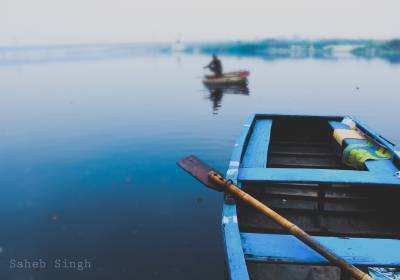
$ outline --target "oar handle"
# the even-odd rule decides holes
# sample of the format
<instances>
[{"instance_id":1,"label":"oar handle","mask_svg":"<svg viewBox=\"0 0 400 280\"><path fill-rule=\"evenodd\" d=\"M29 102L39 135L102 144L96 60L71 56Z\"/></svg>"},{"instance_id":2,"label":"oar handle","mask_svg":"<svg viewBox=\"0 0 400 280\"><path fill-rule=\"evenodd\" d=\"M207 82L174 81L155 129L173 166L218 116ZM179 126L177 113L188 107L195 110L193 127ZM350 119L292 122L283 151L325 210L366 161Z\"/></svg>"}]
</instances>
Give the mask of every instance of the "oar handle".
<instances>
[{"instance_id":1,"label":"oar handle","mask_svg":"<svg viewBox=\"0 0 400 280\"><path fill-rule=\"evenodd\" d=\"M239 188L231 181L227 180L217 173L211 170L208 174L210 179L219 185L225 187L227 191L233 194L241 200L251 205L265 215L273 220L299 239L304 243L331 262L347 272L353 277L358 280L374 280L373 278L335 254L314 239L300 228L270 208Z\"/></svg>"}]
</instances>

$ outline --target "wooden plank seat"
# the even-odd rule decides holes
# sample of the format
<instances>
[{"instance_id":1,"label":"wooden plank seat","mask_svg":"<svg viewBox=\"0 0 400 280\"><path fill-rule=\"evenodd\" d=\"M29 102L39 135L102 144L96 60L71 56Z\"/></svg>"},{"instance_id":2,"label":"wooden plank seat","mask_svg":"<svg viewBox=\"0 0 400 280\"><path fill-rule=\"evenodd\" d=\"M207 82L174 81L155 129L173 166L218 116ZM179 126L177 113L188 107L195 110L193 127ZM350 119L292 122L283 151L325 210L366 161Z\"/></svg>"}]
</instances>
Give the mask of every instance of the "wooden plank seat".
<instances>
[{"instance_id":1,"label":"wooden plank seat","mask_svg":"<svg viewBox=\"0 0 400 280\"><path fill-rule=\"evenodd\" d=\"M281 183L285 182L298 183L318 183L341 184L346 184L366 186L366 185L395 186L400 186L400 179L396 177L393 173L385 172L387 173L363 171L343 170L308 169L291 168L240 168L239 171L238 180L242 181L259 182L274 182Z\"/></svg>"},{"instance_id":2,"label":"wooden plank seat","mask_svg":"<svg viewBox=\"0 0 400 280\"><path fill-rule=\"evenodd\" d=\"M265 168L267 163L267 157L271 131L272 125L272 120L265 119L256 121L251 136L247 145L246 151L242 160L241 167L254 167Z\"/></svg>"},{"instance_id":3,"label":"wooden plank seat","mask_svg":"<svg viewBox=\"0 0 400 280\"><path fill-rule=\"evenodd\" d=\"M327 260L292 235L273 234L241 233L241 237L244 254L247 261L268 262L310 264L328 264ZM343 258L348 262L357 266L397 267L400 267L400 240L392 239L362 238L332 237L328 237L314 236L315 239L330 250Z\"/></svg>"}]
</instances>

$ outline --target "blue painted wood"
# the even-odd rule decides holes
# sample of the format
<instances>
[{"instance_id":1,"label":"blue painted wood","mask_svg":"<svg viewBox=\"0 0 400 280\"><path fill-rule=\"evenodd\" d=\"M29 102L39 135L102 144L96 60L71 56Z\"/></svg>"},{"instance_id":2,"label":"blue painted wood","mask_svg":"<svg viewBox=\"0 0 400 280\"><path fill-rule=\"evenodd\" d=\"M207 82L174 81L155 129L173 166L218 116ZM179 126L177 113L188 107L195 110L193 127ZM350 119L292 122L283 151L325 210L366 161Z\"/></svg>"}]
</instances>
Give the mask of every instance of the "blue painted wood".
<instances>
[{"instance_id":1,"label":"blue painted wood","mask_svg":"<svg viewBox=\"0 0 400 280\"><path fill-rule=\"evenodd\" d=\"M339 170L317 169L291 168L240 168L239 173L238 180L243 181L255 181L278 182L307 183L333 183L359 185L377 185L375 184L400 187L400 179L393 175L391 175L365 171Z\"/></svg>"},{"instance_id":2,"label":"blue painted wood","mask_svg":"<svg viewBox=\"0 0 400 280\"><path fill-rule=\"evenodd\" d=\"M342 170L320 170L300 169L301 170L291 169L296 173L292 174L284 173L290 169L283 170L267 168L249 168L239 169L239 165L245 157L246 148L251 147L251 131L257 130L255 126L256 121L265 120L270 120L274 118L288 117L293 118L317 118L329 121L335 121L339 122L345 117L341 116L305 116L301 115L289 116L261 114L256 114L249 117L244 125L240 135L235 145L227 174L228 178L233 180L240 187L242 178L249 179L256 177L257 180L274 180L286 182L291 182L295 181L302 182L306 179L310 178L319 182L347 182L353 184L373 184L377 183L381 184L386 183L389 185L400 185L400 181L388 180L388 182L378 176L370 175L376 172L343 171L347 173L342 173ZM236 280L249 280L243 249L247 249L245 241L242 249L242 240L237 222L237 216L235 200L224 200L222 223L222 227L229 278ZM389 166L371 166L377 171L379 167L384 169ZM276 245L274 241L270 246L265 247L275 248ZM285 252L286 247L278 252ZM257 248L263 248L258 245L253 245ZM301 256L301 262L304 256L302 251ZM280 245L287 244L281 241ZM265 174L266 170L272 171ZM308 172L305 177L303 175ZM278 173L274 172L278 170Z\"/></svg>"},{"instance_id":3,"label":"blue painted wood","mask_svg":"<svg viewBox=\"0 0 400 280\"><path fill-rule=\"evenodd\" d=\"M242 158L244 152L244 148L246 145L248 141L251 129L253 126L255 122L255 115L250 115L247 120L243 125L239 136L236 141L231 157L231 162L234 161L240 162Z\"/></svg>"},{"instance_id":4,"label":"blue painted wood","mask_svg":"<svg viewBox=\"0 0 400 280\"><path fill-rule=\"evenodd\" d=\"M398 170L395 166L391 160L387 159L388 160L369 160L365 162L365 164L369 171L372 172L382 174L387 174L387 176L394 176L395 174Z\"/></svg>"},{"instance_id":5,"label":"blue painted wood","mask_svg":"<svg viewBox=\"0 0 400 280\"><path fill-rule=\"evenodd\" d=\"M237 220L236 208L236 204L232 204L230 205L225 203L223 206L222 227L224 243L225 244L226 262L230 279L235 280L249 280L249 276L247 270L244 254L242 247L240 234L238 225Z\"/></svg>"},{"instance_id":6,"label":"blue painted wood","mask_svg":"<svg viewBox=\"0 0 400 280\"><path fill-rule=\"evenodd\" d=\"M272 120L262 119L264 120L257 120L254 126L241 163L241 167L256 167L265 168L267 163L268 150L272 125Z\"/></svg>"},{"instance_id":7,"label":"blue painted wood","mask_svg":"<svg viewBox=\"0 0 400 280\"><path fill-rule=\"evenodd\" d=\"M236 201L231 197L227 199L229 195L225 195L222 214L222 236L223 236L226 261L229 279L234 280L249 280L249 277L241 242L240 233L237 221ZM253 126L255 121L255 115L251 115L243 126L240 135L235 143L226 177L231 180L239 186L240 186L240 182L237 181L238 171L239 166L242 156L244 147L249 136L249 132Z\"/></svg>"},{"instance_id":8,"label":"blue painted wood","mask_svg":"<svg viewBox=\"0 0 400 280\"><path fill-rule=\"evenodd\" d=\"M328 115L309 115L289 114L270 114L256 113L255 116L256 119L263 119L284 118L289 118L293 119L300 118L309 118L327 120L337 121L341 121L343 118L347 117L352 118L348 116Z\"/></svg>"},{"instance_id":9,"label":"blue painted wood","mask_svg":"<svg viewBox=\"0 0 400 280\"><path fill-rule=\"evenodd\" d=\"M242 233L241 236L243 247L247 260L271 262L303 263L322 264L328 263L327 260L295 237L290 235L268 234ZM324 237L312 237L318 242L353 265L370 266L381 266L400 267L400 240L390 239L354 238Z\"/></svg>"},{"instance_id":10,"label":"blue painted wood","mask_svg":"<svg viewBox=\"0 0 400 280\"><path fill-rule=\"evenodd\" d=\"M341 122L337 121L330 121L328 122L330 126L331 126L333 130L336 129L352 129L349 126Z\"/></svg>"}]
</instances>

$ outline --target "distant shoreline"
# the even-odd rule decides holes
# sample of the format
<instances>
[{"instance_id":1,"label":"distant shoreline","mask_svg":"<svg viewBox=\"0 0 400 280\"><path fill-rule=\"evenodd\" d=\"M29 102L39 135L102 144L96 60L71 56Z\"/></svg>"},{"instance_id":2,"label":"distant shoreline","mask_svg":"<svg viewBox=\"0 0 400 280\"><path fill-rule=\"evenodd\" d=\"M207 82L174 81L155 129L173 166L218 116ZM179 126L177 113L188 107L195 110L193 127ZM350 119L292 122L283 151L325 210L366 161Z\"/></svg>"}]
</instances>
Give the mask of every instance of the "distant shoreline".
<instances>
[{"instance_id":1,"label":"distant shoreline","mask_svg":"<svg viewBox=\"0 0 400 280\"><path fill-rule=\"evenodd\" d=\"M400 39L384 40L354 39L323 39L317 40L295 39L263 39L265 40L247 41L203 42L184 42L178 41L174 43L122 43L76 44L30 45L0 46L0 65L42 63L51 62L107 59L114 58L122 59L136 56L172 54L177 53L210 55L214 53L225 56L248 57L257 57L265 60L288 59L334 59L351 58L372 59L376 58L383 59L391 63L400 63Z\"/></svg>"},{"instance_id":2,"label":"distant shoreline","mask_svg":"<svg viewBox=\"0 0 400 280\"><path fill-rule=\"evenodd\" d=\"M347 54L357 58L381 58L396 63L400 62L400 39L384 40L352 39L336 39L304 40L300 39L296 40L265 39L254 41L235 41L219 43L198 43L188 44L184 47L183 51L187 53L198 53L209 54L216 53L222 55L245 56L250 56L259 57L267 59L286 58L310 58L329 59L340 58ZM169 51L173 51L172 47Z\"/></svg>"}]
</instances>

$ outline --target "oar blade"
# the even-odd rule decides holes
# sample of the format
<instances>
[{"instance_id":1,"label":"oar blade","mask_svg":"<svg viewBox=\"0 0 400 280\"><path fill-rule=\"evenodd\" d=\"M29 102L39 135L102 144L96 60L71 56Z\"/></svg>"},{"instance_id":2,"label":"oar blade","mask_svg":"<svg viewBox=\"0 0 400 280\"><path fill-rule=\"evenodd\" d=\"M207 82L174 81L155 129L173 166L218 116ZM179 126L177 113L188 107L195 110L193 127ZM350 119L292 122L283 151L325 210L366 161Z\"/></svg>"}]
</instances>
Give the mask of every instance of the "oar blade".
<instances>
[{"instance_id":1,"label":"oar blade","mask_svg":"<svg viewBox=\"0 0 400 280\"><path fill-rule=\"evenodd\" d=\"M209 178L208 174L210 171L214 171L218 173L218 172L195 156L191 155L177 162L178 166L179 166L186 171L195 178L208 187L218 191L222 191L222 187L216 184Z\"/></svg>"}]
</instances>

